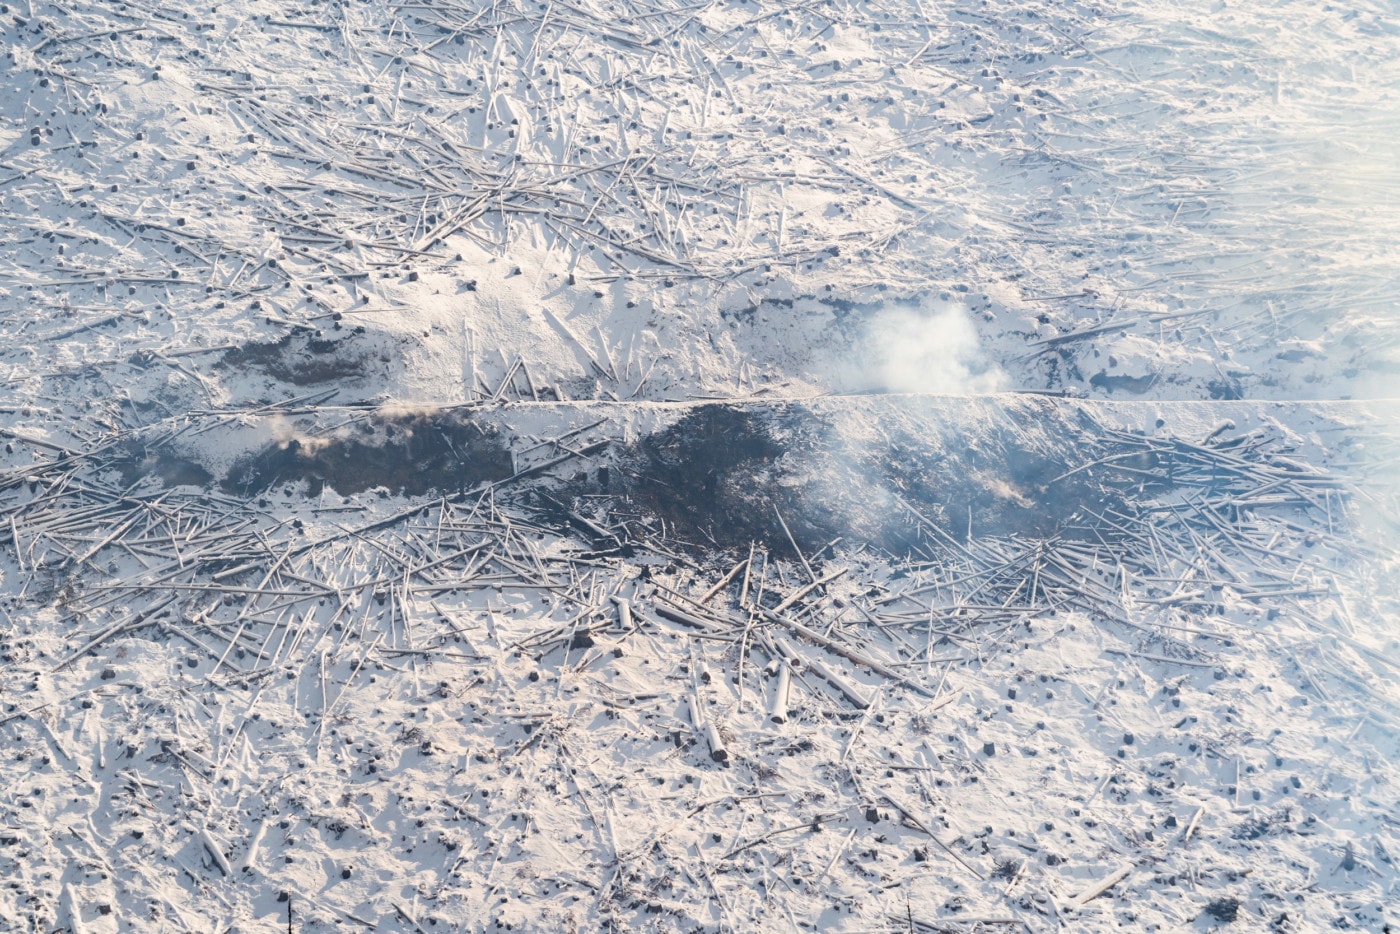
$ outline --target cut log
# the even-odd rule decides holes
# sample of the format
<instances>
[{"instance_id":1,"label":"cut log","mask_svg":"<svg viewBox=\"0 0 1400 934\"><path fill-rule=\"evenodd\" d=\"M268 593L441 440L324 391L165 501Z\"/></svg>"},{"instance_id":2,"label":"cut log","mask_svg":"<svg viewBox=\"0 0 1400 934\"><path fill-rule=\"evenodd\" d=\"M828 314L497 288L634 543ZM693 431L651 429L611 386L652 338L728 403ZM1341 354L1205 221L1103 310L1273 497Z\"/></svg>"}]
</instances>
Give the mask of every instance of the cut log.
<instances>
[{"instance_id":1,"label":"cut log","mask_svg":"<svg viewBox=\"0 0 1400 934\"><path fill-rule=\"evenodd\" d=\"M231 877L233 873L230 863L220 847L207 830L200 828L197 833L200 840L215 865L225 877Z\"/></svg>"},{"instance_id":2,"label":"cut log","mask_svg":"<svg viewBox=\"0 0 1400 934\"><path fill-rule=\"evenodd\" d=\"M855 683L818 659L808 659L807 664L817 675L830 684L846 697L849 702L858 709L864 710L870 706L871 700L866 691Z\"/></svg>"},{"instance_id":3,"label":"cut log","mask_svg":"<svg viewBox=\"0 0 1400 934\"><path fill-rule=\"evenodd\" d=\"M255 871L256 867L255 862L262 842L269 826L269 818L263 818L252 838L244 855L239 864L240 871L245 873Z\"/></svg>"},{"instance_id":4,"label":"cut log","mask_svg":"<svg viewBox=\"0 0 1400 934\"><path fill-rule=\"evenodd\" d=\"M1069 904L1074 907L1080 907L1106 892L1129 875L1133 867L1129 865L1123 867L1096 883L1092 885L1079 895L1071 899Z\"/></svg>"},{"instance_id":5,"label":"cut log","mask_svg":"<svg viewBox=\"0 0 1400 934\"><path fill-rule=\"evenodd\" d=\"M779 660L776 681L769 708L769 717L772 722L780 724L785 723L789 718L788 707L791 679L791 670L789 665Z\"/></svg>"}]
</instances>

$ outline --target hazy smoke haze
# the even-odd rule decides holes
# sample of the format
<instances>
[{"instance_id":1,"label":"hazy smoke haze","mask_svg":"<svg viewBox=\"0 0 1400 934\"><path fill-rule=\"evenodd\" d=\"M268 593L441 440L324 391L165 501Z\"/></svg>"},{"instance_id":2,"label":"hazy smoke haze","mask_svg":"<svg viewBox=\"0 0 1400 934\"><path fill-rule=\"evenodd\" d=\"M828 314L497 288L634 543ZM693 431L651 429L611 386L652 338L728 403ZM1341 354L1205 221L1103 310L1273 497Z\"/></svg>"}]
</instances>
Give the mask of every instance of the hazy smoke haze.
<instances>
[{"instance_id":1,"label":"hazy smoke haze","mask_svg":"<svg viewBox=\"0 0 1400 934\"><path fill-rule=\"evenodd\" d=\"M970 395L1000 391L1006 384L1005 374L982 354L976 330L965 308L957 303L939 303L918 307L890 306L871 315L851 351L837 366L836 381L842 391L873 391L951 395Z\"/></svg>"}]
</instances>

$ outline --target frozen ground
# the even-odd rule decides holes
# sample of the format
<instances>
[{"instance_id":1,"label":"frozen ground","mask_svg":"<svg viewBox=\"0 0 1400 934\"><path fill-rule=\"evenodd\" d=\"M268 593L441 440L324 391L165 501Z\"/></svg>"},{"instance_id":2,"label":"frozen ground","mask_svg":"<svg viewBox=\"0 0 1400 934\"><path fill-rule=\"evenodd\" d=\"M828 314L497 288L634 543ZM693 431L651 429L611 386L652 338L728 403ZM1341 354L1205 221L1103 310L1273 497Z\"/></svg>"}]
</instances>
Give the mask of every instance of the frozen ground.
<instances>
[{"instance_id":1,"label":"frozen ground","mask_svg":"<svg viewBox=\"0 0 1400 934\"><path fill-rule=\"evenodd\" d=\"M281 930L432 930L1381 930L1393 924L1400 880L1400 624L1396 609L1397 263L1400 247L1400 29L1387 5L559 3L20 3L0 4L0 291L3 469L0 473L0 919L14 930Z\"/></svg>"}]
</instances>

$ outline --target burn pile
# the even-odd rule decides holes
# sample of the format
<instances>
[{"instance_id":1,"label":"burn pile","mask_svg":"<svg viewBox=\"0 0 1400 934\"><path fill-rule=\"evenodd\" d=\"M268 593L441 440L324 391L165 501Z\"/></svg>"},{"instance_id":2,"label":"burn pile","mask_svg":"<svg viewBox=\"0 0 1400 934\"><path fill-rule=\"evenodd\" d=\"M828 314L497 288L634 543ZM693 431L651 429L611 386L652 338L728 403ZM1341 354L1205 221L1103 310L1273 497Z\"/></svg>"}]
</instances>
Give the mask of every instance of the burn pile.
<instances>
[{"instance_id":1,"label":"burn pile","mask_svg":"<svg viewBox=\"0 0 1400 934\"><path fill-rule=\"evenodd\" d=\"M1170 554L1195 552L1192 536L1215 537L1219 554L1247 545L1251 525L1269 515L1324 519L1340 495L1334 480L1287 457L1284 441L1264 429L1195 439L1147 429L1129 430L1099 422L1086 410L1030 399L984 413L982 403L968 403L953 417L946 408L849 400L759 407L703 405L627 444L612 444L607 469L561 482L548 495L553 507L567 500L575 525L586 520L594 537L679 550L699 559L716 551L741 554L753 544L784 560L810 556L842 542L848 547L869 547L897 560L944 561L990 546L997 555L1060 547L1078 553L1111 552L1114 566L1127 557L1159 564ZM1170 548L1164 538L1184 536Z\"/></svg>"},{"instance_id":2,"label":"burn pile","mask_svg":"<svg viewBox=\"0 0 1400 934\"><path fill-rule=\"evenodd\" d=\"M290 435L239 459L220 483L225 491L237 495L252 495L279 484L305 482L308 495L316 496L328 487L346 496L378 487L408 495L421 495L431 491L455 493L509 477L512 471L511 456L497 429L448 410L380 414L355 420L352 430L304 438Z\"/></svg>"}]
</instances>

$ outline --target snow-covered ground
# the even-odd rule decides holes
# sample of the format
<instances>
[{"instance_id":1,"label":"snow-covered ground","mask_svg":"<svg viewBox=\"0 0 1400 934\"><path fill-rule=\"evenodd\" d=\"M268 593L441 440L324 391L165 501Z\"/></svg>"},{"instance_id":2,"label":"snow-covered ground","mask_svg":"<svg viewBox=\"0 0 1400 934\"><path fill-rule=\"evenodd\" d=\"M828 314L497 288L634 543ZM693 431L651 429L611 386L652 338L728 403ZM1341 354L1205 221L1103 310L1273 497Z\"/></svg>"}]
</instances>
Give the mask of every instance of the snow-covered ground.
<instances>
[{"instance_id":1,"label":"snow-covered ground","mask_svg":"<svg viewBox=\"0 0 1400 934\"><path fill-rule=\"evenodd\" d=\"M1400 615L1396 614L1400 321L1400 29L1388 4L559 2L17 2L0 5L0 364L5 367L0 484L0 927L27 930L462 930L1377 930L1400 923Z\"/></svg>"}]
</instances>

